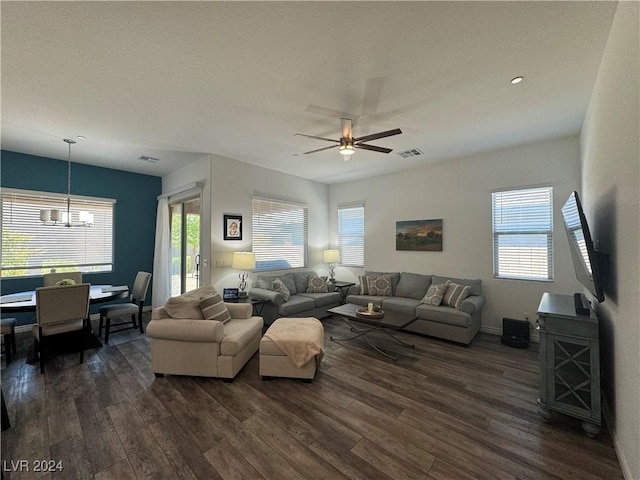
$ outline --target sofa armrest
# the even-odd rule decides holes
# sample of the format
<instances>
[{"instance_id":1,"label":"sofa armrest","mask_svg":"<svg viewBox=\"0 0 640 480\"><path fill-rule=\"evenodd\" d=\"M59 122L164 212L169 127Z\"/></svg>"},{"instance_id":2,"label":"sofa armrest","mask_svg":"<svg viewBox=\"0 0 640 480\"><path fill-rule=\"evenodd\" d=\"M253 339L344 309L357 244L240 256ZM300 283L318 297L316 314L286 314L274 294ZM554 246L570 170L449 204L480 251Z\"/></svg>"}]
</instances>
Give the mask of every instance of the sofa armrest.
<instances>
[{"instance_id":1,"label":"sofa armrest","mask_svg":"<svg viewBox=\"0 0 640 480\"><path fill-rule=\"evenodd\" d=\"M253 288L249 290L249 295L252 297L262 298L263 299L268 300L274 304L274 305L278 306L284 303L284 297L278 292L270 290L259 288Z\"/></svg>"},{"instance_id":2,"label":"sofa armrest","mask_svg":"<svg viewBox=\"0 0 640 480\"><path fill-rule=\"evenodd\" d=\"M224 336L224 328L221 322L213 320L197 320L181 319L164 318L151 320L147 326L146 333L150 338L172 340L191 342L212 343L219 343Z\"/></svg>"},{"instance_id":3,"label":"sofa armrest","mask_svg":"<svg viewBox=\"0 0 640 480\"><path fill-rule=\"evenodd\" d=\"M464 312L471 314L476 311L480 311L485 303L485 297L482 295L472 295L463 300L460 305L459 309Z\"/></svg>"},{"instance_id":4,"label":"sofa armrest","mask_svg":"<svg viewBox=\"0 0 640 480\"><path fill-rule=\"evenodd\" d=\"M252 316L253 308L252 304L248 303L229 303L225 302L225 306L226 306L230 314L232 319L247 319Z\"/></svg>"}]
</instances>

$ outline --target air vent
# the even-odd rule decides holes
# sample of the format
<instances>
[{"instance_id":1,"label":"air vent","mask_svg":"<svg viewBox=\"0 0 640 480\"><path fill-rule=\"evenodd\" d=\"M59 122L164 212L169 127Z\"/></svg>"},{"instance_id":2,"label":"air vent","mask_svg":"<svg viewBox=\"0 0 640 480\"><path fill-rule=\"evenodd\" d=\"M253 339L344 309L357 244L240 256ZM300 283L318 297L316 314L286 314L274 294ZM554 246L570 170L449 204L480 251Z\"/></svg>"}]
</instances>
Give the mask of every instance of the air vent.
<instances>
[{"instance_id":1,"label":"air vent","mask_svg":"<svg viewBox=\"0 0 640 480\"><path fill-rule=\"evenodd\" d=\"M417 156L425 154L422 151L416 148L415 148L401 152L398 152L398 156L399 155L404 158L408 158Z\"/></svg>"},{"instance_id":2,"label":"air vent","mask_svg":"<svg viewBox=\"0 0 640 480\"><path fill-rule=\"evenodd\" d=\"M156 163L160 160L157 158L144 155L143 155L139 157L139 160L145 161L151 163Z\"/></svg>"}]
</instances>

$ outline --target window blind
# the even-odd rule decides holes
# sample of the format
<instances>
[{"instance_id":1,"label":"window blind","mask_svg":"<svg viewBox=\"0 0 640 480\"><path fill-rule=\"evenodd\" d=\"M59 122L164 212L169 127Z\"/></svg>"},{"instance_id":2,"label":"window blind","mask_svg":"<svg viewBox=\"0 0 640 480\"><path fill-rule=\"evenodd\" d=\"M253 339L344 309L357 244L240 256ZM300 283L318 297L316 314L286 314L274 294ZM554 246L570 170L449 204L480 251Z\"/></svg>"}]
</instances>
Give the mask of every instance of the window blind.
<instances>
[{"instance_id":1,"label":"window blind","mask_svg":"<svg viewBox=\"0 0 640 480\"><path fill-rule=\"evenodd\" d=\"M256 259L256 270L258 271L305 267L307 263L308 210L306 205L297 204L280 201L254 197L252 201L252 229L253 249Z\"/></svg>"},{"instance_id":2,"label":"window blind","mask_svg":"<svg viewBox=\"0 0 640 480\"><path fill-rule=\"evenodd\" d=\"M4 189L1 196L2 234L1 277L39 276L53 269L59 271L104 272L113 270L113 210L114 200L71 196L70 211L72 222L78 222L88 211L93 217L92 227L71 227L44 225L40 219L40 209L60 209L64 214L62 219L66 221L66 195Z\"/></svg>"},{"instance_id":3,"label":"window blind","mask_svg":"<svg viewBox=\"0 0 640 480\"><path fill-rule=\"evenodd\" d=\"M553 280L553 238L552 187L539 187L492 193L493 245L494 274L495 278L505 278L531 280Z\"/></svg>"},{"instance_id":4,"label":"window blind","mask_svg":"<svg viewBox=\"0 0 640 480\"><path fill-rule=\"evenodd\" d=\"M338 207L338 243L340 254L340 264L344 266L360 267L364 267L364 205L340 207Z\"/></svg>"}]
</instances>

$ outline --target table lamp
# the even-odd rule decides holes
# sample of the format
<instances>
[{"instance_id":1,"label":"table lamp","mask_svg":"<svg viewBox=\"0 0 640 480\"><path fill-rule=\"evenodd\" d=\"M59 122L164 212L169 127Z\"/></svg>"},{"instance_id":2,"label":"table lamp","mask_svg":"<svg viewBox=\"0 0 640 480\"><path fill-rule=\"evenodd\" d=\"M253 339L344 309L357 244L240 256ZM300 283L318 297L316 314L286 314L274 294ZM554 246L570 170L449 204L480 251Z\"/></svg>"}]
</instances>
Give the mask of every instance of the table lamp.
<instances>
[{"instance_id":1,"label":"table lamp","mask_svg":"<svg viewBox=\"0 0 640 480\"><path fill-rule=\"evenodd\" d=\"M255 270L255 254L252 252L234 252L232 260L232 268L243 271L239 274L240 281L239 286L239 297L243 298L247 296L247 292L245 290L247 286L247 279L249 274L248 270Z\"/></svg>"},{"instance_id":2,"label":"table lamp","mask_svg":"<svg viewBox=\"0 0 640 480\"><path fill-rule=\"evenodd\" d=\"M334 272L335 268L335 264L339 262L340 260L339 250L334 250L330 249L328 250L324 250L323 255L324 262L329 264L330 278L330 283L335 283Z\"/></svg>"}]
</instances>

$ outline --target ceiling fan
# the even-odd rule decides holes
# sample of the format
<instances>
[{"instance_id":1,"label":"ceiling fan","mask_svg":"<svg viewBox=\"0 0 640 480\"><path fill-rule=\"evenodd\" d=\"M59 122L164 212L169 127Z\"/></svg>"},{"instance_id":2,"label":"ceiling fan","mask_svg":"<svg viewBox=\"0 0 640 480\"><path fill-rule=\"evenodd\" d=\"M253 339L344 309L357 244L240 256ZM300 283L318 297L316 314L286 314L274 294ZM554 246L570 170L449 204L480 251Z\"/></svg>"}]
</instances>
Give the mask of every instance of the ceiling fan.
<instances>
[{"instance_id":1,"label":"ceiling fan","mask_svg":"<svg viewBox=\"0 0 640 480\"><path fill-rule=\"evenodd\" d=\"M306 152L303 154L309 154L337 147L339 147L339 153L343 155L345 160L348 160L355 151L356 148L374 151L387 154L391 152L392 149L370 145L363 142L365 142L387 137L403 133L400 129L395 129L363 136L361 137L353 138L352 133L352 119L342 118L341 121L342 131L342 135L339 140L297 133L294 135L332 142L337 144L321 148Z\"/></svg>"}]
</instances>

